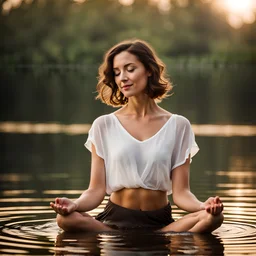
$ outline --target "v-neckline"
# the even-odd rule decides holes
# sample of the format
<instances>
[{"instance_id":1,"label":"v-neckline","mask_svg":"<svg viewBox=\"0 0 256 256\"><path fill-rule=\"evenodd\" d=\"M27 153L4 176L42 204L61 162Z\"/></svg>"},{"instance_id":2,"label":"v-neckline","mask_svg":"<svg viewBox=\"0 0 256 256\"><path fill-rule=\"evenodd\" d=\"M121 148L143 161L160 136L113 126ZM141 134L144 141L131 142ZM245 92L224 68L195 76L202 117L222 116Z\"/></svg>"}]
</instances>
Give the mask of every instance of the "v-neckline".
<instances>
[{"instance_id":1,"label":"v-neckline","mask_svg":"<svg viewBox=\"0 0 256 256\"><path fill-rule=\"evenodd\" d=\"M142 140L137 139L128 132L124 127L118 118L114 113L110 113L114 116L114 118L123 131L130 137L134 140L139 143L143 143L148 141L152 139L158 135L167 125L172 118L175 114L171 114L171 115L161 128L154 134L150 137L146 139L141 141Z\"/></svg>"}]
</instances>

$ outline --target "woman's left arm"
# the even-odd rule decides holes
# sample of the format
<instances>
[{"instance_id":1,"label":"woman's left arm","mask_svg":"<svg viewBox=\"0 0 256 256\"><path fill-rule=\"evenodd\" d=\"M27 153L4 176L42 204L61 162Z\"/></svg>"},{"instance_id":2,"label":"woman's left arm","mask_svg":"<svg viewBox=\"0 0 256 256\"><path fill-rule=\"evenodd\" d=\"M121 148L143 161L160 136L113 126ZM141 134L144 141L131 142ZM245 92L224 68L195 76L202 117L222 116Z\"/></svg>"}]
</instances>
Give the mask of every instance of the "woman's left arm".
<instances>
[{"instance_id":1,"label":"woman's left arm","mask_svg":"<svg viewBox=\"0 0 256 256\"><path fill-rule=\"evenodd\" d=\"M176 205L180 208L186 211L190 212L194 212L205 209L208 212L214 215L221 213L223 209L223 205L219 197L210 197L204 202L199 201L196 197L190 190L189 178L190 162L190 158L188 158L185 163L179 166L172 170L172 174L171 178L172 180L173 200Z\"/></svg>"}]
</instances>

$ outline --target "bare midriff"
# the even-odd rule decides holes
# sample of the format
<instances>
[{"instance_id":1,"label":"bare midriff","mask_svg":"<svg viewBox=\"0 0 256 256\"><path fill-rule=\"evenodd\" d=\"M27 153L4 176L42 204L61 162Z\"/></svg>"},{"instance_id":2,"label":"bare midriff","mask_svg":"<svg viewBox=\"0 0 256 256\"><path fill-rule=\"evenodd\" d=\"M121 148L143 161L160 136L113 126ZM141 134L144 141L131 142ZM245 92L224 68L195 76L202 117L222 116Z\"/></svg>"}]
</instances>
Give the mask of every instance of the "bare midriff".
<instances>
[{"instance_id":1,"label":"bare midriff","mask_svg":"<svg viewBox=\"0 0 256 256\"><path fill-rule=\"evenodd\" d=\"M138 210L151 211L160 209L164 207L168 204L168 201L167 192L163 191L150 190L142 188L124 188L111 194L110 199L112 202L123 207L131 209Z\"/></svg>"}]
</instances>

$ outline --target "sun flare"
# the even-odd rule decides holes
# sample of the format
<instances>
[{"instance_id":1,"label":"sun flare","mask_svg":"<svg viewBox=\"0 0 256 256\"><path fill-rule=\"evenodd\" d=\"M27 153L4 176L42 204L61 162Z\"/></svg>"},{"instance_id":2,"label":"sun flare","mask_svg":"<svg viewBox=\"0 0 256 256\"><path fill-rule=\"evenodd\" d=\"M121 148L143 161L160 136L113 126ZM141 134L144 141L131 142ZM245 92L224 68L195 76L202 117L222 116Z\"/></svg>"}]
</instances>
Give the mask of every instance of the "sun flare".
<instances>
[{"instance_id":1,"label":"sun flare","mask_svg":"<svg viewBox=\"0 0 256 256\"><path fill-rule=\"evenodd\" d=\"M227 13L227 20L232 27L236 28L240 28L245 23L249 24L254 23L256 19L255 15L256 7L256 1L254 0L215 0L215 5L218 9Z\"/></svg>"},{"instance_id":2,"label":"sun flare","mask_svg":"<svg viewBox=\"0 0 256 256\"><path fill-rule=\"evenodd\" d=\"M223 3L224 7L231 12L238 13L242 13L247 12L247 11L252 9L253 7L253 1L255 0L224 0Z\"/></svg>"}]
</instances>

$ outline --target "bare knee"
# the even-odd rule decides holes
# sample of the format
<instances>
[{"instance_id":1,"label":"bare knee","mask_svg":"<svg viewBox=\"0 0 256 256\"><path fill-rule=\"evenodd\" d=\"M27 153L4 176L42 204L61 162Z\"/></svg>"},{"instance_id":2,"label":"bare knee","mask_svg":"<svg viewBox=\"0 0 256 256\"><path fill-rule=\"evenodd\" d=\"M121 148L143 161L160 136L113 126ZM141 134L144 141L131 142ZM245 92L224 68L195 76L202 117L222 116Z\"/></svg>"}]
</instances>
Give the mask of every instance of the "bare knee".
<instances>
[{"instance_id":1,"label":"bare knee","mask_svg":"<svg viewBox=\"0 0 256 256\"><path fill-rule=\"evenodd\" d=\"M65 231L68 231L70 224L67 224L71 221L68 221L69 217L67 216L65 216L58 214L57 215L56 221L58 226Z\"/></svg>"},{"instance_id":2,"label":"bare knee","mask_svg":"<svg viewBox=\"0 0 256 256\"><path fill-rule=\"evenodd\" d=\"M64 230L65 231L76 231L80 229L81 221L86 222L87 217L83 217L83 220L81 220L82 215L80 213L76 212L70 214L65 216L58 214L56 219L58 226Z\"/></svg>"}]
</instances>

